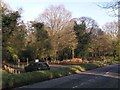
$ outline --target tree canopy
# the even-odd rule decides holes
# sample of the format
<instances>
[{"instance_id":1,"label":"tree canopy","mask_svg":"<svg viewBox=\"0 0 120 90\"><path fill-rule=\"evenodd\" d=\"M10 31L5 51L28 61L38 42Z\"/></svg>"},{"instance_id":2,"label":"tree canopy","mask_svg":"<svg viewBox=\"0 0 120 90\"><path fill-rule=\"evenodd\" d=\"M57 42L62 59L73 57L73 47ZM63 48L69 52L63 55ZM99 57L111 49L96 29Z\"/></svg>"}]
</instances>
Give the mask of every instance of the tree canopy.
<instances>
[{"instance_id":1,"label":"tree canopy","mask_svg":"<svg viewBox=\"0 0 120 90\"><path fill-rule=\"evenodd\" d=\"M95 58L99 58L102 56L114 56L115 58L119 55L119 51L118 50L120 45L119 44L119 31L117 27L119 27L119 23L115 21L106 23L102 28L100 28L95 20L90 17L85 17L85 16L77 18L73 18L71 12L64 7L63 5L53 6L53 5L45 9L42 14L41 13L37 19L37 20L30 21L26 23L25 24L21 18L21 13L20 9L15 11L11 10L5 3L2 3L2 32L2 52L3 60L9 62L16 62L20 59L21 62L24 62L28 60L33 61L37 58L38 58L42 61L49 60L61 60L75 58L89 59L90 58L94 59Z\"/></svg>"}]
</instances>

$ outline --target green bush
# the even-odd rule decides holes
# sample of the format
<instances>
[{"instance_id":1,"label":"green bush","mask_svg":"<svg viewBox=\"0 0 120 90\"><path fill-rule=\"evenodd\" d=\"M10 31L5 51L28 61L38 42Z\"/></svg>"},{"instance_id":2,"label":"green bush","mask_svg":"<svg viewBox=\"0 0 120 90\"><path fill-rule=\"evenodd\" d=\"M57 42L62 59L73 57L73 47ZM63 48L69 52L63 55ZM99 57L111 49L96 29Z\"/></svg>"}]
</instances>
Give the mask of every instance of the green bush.
<instances>
[{"instance_id":1,"label":"green bush","mask_svg":"<svg viewBox=\"0 0 120 90\"><path fill-rule=\"evenodd\" d=\"M7 49L9 53L10 57L11 60L16 61L18 58L17 51L18 50L10 46L7 46Z\"/></svg>"}]
</instances>

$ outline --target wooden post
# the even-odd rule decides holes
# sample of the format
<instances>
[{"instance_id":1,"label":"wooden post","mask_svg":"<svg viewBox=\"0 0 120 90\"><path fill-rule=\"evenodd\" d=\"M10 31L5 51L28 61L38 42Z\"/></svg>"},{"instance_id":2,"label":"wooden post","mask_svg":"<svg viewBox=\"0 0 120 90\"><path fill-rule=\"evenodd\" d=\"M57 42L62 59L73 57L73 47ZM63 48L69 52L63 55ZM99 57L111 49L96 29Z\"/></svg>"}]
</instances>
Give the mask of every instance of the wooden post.
<instances>
[{"instance_id":1,"label":"wooden post","mask_svg":"<svg viewBox=\"0 0 120 90\"><path fill-rule=\"evenodd\" d=\"M27 66L29 64L28 59L27 57Z\"/></svg>"},{"instance_id":2,"label":"wooden post","mask_svg":"<svg viewBox=\"0 0 120 90\"><path fill-rule=\"evenodd\" d=\"M18 59L18 67L20 67L20 59Z\"/></svg>"}]
</instances>

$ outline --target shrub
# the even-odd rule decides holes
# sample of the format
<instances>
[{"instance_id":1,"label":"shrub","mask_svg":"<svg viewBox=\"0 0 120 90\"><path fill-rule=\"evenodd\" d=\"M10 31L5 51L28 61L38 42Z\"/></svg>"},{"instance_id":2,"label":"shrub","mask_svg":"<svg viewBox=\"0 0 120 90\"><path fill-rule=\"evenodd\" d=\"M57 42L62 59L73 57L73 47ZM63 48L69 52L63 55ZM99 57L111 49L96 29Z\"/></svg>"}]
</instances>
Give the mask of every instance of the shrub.
<instances>
[{"instance_id":1,"label":"shrub","mask_svg":"<svg viewBox=\"0 0 120 90\"><path fill-rule=\"evenodd\" d=\"M12 47L8 46L7 45L7 49L9 53L10 57L13 61L16 61L18 58L17 51L18 50Z\"/></svg>"},{"instance_id":2,"label":"shrub","mask_svg":"<svg viewBox=\"0 0 120 90\"><path fill-rule=\"evenodd\" d=\"M76 58L69 60L65 60L61 61L61 64L81 64L83 62L82 59L78 58Z\"/></svg>"},{"instance_id":3,"label":"shrub","mask_svg":"<svg viewBox=\"0 0 120 90\"><path fill-rule=\"evenodd\" d=\"M74 66L74 68L78 69L80 71L85 71L85 68L80 66Z\"/></svg>"}]
</instances>

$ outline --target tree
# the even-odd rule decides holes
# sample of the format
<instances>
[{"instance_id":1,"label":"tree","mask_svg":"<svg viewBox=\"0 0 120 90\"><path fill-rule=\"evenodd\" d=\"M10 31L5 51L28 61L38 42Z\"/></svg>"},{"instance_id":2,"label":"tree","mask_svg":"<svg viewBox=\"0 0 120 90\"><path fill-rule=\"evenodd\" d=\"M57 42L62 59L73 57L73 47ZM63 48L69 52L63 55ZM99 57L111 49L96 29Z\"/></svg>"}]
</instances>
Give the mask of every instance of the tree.
<instances>
[{"instance_id":1,"label":"tree","mask_svg":"<svg viewBox=\"0 0 120 90\"><path fill-rule=\"evenodd\" d=\"M97 26L96 22L92 19L88 17L83 17L75 19L74 18L75 22L74 31L75 31L77 38L78 43L76 53L77 53L77 57L81 57L84 58L82 59L87 58L89 45L90 45L91 37L91 36L93 29L97 27Z\"/></svg>"},{"instance_id":2,"label":"tree","mask_svg":"<svg viewBox=\"0 0 120 90\"><path fill-rule=\"evenodd\" d=\"M78 18L74 18L73 20L75 20L77 24L85 24L85 27L87 31L85 32L90 32L91 31L95 28L98 28L97 22L93 19L89 17L82 17Z\"/></svg>"},{"instance_id":3,"label":"tree","mask_svg":"<svg viewBox=\"0 0 120 90\"><path fill-rule=\"evenodd\" d=\"M52 32L54 35L55 31L57 32L65 29L66 29L67 26L69 26L69 22L71 19L71 13L67 10L64 8L65 7L61 5L57 6L52 6L54 5L51 6L46 9L45 10L42 15L40 15L39 19L41 22L45 22L44 23Z\"/></svg>"},{"instance_id":4,"label":"tree","mask_svg":"<svg viewBox=\"0 0 120 90\"><path fill-rule=\"evenodd\" d=\"M5 3L1 4L3 5L2 8L2 48L3 46L2 50L3 54L2 53L3 59L4 60L12 60L16 61L19 57L18 54L19 56L19 49L20 51L23 45L24 47L24 40L25 36L26 32L25 34L26 31L24 23L20 20L21 14L20 16L20 12L19 10L17 11L13 11L8 9L6 4Z\"/></svg>"},{"instance_id":5,"label":"tree","mask_svg":"<svg viewBox=\"0 0 120 90\"><path fill-rule=\"evenodd\" d=\"M102 56L106 56L111 54L111 46L112 42L111 44L111 38L103 31L101 30L103 29L97 29L97 33L92 35L91 45L90 48L92 52L91 51L92 57L93 58L97 58L97 59L101 57Z\"/></svg>"},{"instance_id":6,"label":"tree","mask_svg":"<svg viewBox=\"0 0 120 90\"><path fill-rule=\"evenodd\" d=\"M48 32L44 29L44 24L43 23L35 22L35 24L34 22L32 26L35 28L35 34L36 40L35 44L36 52L36 58L43 58L43 59L47 57L48 57L50 49L51 49L51 44L49 40Z\"/></svg>"},{"instance_id":7,"label":"tree","mask_svg":"<svg viewBox=\"0 0 120 90\"><path fill-rule=\"evenodd\" d=\"M118 40L118 22L116 21L112 21L114 22L109 22L105 24L102 28L106 33L107 34L112 38L110 39L117 40Z\"/></svg>"},{"instance_id":8,"label":"tree","mask_svg":"<svg viewBox=\"0 0 120 90\"><path fill-rule=\"evenodd\" d=\"M75 55L74 54L74 50L77 46L77 41L76 36L74 31L68 28L67 29L61 32L61 36L62 35L60 39L61 44L59 44L59 51L64 50L63 51L65 50L63 49L68 49L66 48L71 49L71 54L73 59ZM62 50L60 50L60 49L61 49ZM63 53L64 53L65 52L63 52Z\"/></svg>"},{"instance_id":9,"label":"tree","mask_svg":"<svg viewBox=\"0 0 120 90\"><path fill-rule=\"evenodd\" d=\"M75 35L73 31L72 32L73 26L73 22L71 22L71 13L67 10L63 7L65 6L60 5L58 6L51 6L44 10L46 11L42 12L44 13L40 15L39 20L45 24L45 28L46 27L50 37L51 43L52 41L53 52L54 52L53 56L56 57L57 52L58 52L69 45L70 47L71 45L69 44L73 44L74 42L75 37L74 37ZM75 46L74 44L73 47ZM65 34L66 32L66 36ZM68 33L70 34L67 34ZM66 38L68 39L65 39Z\"/></svg>"},{"instance_id":10,"label":"tree","mask_svg":"<svg viewBox=\"0 0 120 90\"><path fill-rule=\"evenodd\" d=\"M111 47L114 58L117 56L115 55L119 56L120 55L119 48L120 44L119 46L119 35L118 31L119 33L118 24L119 26L118 22L114 21L113 22L109 22L107 23L103 26L103 30L104 30L111 40L112 45L111 43L112 46Z\"/></svg>"},{"instance_id":11,"label":"tree","mask_svg":"<svg viewBox=\"0 0 120 90\"><path fill-rule=\"evenodd\" d=\"M100 5L99 6L105 9L111 10L109 11L113 13L110 13L110 16L113 15L111 16L118 17L118 40L116 46L117 44L118 54L118 61L120 57L120 22L119 24L120 20L120 17L119 19L120 15L119 13L120 5L120 1L118 0L113 0L113 1L106 4Z\"/></svg>"}]
</instances>

